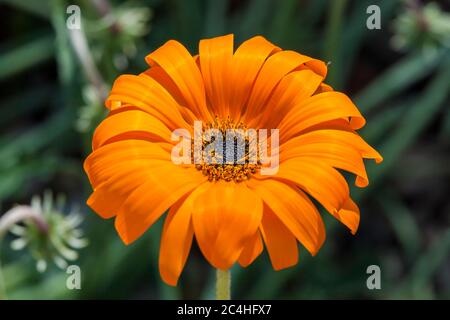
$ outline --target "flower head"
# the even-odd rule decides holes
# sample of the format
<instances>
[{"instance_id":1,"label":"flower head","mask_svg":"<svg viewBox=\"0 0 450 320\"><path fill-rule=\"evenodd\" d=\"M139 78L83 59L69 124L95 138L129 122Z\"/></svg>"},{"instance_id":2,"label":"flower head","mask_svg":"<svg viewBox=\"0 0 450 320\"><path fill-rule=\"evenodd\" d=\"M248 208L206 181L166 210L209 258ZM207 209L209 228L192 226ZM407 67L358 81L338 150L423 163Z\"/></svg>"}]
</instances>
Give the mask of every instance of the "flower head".
<instances>
[{"instance_id":1,"label":"flower head","mask_svg":"<svg viewBox=\"0 0 450 320\"><path fill-rule=\"evenodd\" d=\"M350 197L348 184L338 169L356 174L355 185L365 187L368 183L363 158L381 161L382 157L355 132L365 124L365 120L351 100L324 83L327 67L323 62L290 50L283 50L260 36L249 39L234 50L232 35L199 41L199 55L193 56L177 41L169 41L146 57L149 69L138 75L122 75L115 82L106 103L110 115L97 127L93 137L93 151L86 160L84 166L94 190L88 201L89 206L103 218L115 218L115 228L126 245L136 240L167 210L161 241L159 263L161 276L166 283L175 285L187 259L194 236L204 256L216 268L227 269L237 262L244 267L252 263L266 246L274 269L282 269L296 264L298 260L298 241L314 256L325 240L325 229L319 212L311 198L315 199L330 213L355 233L359 223L359 209ZM201 129L213 129L215 139L188 140L193 147L182 162L175 163L172 156L179 143L173 133L178 130L184 138L198 135L197 121L202 121ZM218 143L217 136L230 130L242 141L243 163L235 155L230 162L222 162L231 150L224 142ZM266 157L259 148L251 163L250 147L256 140L242 134L249 129L267 129L267 137L257 141L267 145L271 151ZM263 174L275 156L279 163L270 174ZM205 156L199 160L189 163L195 156L196 151ZM207 149L214 142L220 151Z\"/></svg>"},{"instance_id":2,"label":"flower head","mask_svg":"<svg viewBox=\"0 0 450 320\"><path fill-rule=\"evenodd\" d=\"M32 219L25 220L22 226L17 224L11 227L10 232L19 236L10 243L13 250L21 250L27 246L31 254L36 261L37 270L41 272L45 271L49 262L55 263L59 268L64 269L68 266L67 261L75 261L78 257L77 249L81 249L87 245L87 240L82 237L82 231L78 228L82 221L80 214L74 208L67 216L62 213L64 206L64 198L60 195L55 203L51 193L47 191L42 198L37 196L33 197L29 210L35 213Z\"/></svg>"}]
</instances>

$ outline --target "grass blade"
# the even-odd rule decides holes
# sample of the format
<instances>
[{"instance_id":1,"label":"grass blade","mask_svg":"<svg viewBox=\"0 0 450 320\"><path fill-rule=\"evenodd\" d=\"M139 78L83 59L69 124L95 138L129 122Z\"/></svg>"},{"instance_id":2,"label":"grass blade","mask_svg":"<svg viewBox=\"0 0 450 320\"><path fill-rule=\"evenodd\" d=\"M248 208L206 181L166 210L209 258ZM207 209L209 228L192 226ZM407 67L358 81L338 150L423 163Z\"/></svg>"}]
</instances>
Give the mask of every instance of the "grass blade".
<instances>
[{"instance_id":1,"label":"grass blade","mask_svg":"<svg viewBox=\"0 0 450 320\"><path fill-rule=\"evenodd\" d=\"M44 36L33 40L23 45L8 52L0 53L0 80L3 80L26 70L33 66L43 62L51 58L54 53L54 40L53 36Z\"/></svg>"},{"instance_id":2,"label":"grass blade","mask_svg":"<svg viewBox=\"0 0 450 320\"><path fill-rule=\"evenodd\" d=\"M450 73L450 55L445 61L440 71L430 83L421 97L414 103L410 107L399 123L395 132L390 135L389 139L378 148L378 150L384 158L383 164L375 165L372 162L368 163L367 170L370 180L369 188L362 192L358 190L355 194L357 198L369 194L368 190L372 190L388 173L398 162L403 152L414 142L417 137L426 127L438 112L447 98L450 91L450 83L447 78Z\"/></svg>"},{"instance_id":3,"label":"grass blade","mask_svg":"<svg viewBox=\"0 0 450 320\"><path fill-rule=\"evenodd\" d=\"M355 98L355 102L359 107L362 113L366 113L370 111L375 107L414 83L428 75L438 66L447 51L440 51L437 54L430 58L426 58L422 53L411 54L387 70L367 87L360 92Z\"/></svg>"}]
</instances>

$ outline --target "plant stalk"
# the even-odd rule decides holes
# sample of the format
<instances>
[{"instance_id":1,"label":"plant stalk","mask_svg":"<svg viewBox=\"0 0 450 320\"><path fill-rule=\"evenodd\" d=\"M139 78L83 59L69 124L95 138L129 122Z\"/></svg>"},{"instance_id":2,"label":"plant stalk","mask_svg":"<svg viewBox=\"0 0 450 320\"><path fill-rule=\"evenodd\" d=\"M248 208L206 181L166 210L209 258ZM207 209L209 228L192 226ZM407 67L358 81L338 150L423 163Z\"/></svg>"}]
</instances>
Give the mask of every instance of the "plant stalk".
<instances>
[{"instance_id":1,"label":"plant stalk","mask_svg":"<svg viewBox=\"0 0 450 320\"><path fill-rule=\"evenodd\" d=\"M216 274L216 300L230 300L230 294L231 278L231 274L230 270L223 270L217 269Z\"/></svg>"}]
</instances>

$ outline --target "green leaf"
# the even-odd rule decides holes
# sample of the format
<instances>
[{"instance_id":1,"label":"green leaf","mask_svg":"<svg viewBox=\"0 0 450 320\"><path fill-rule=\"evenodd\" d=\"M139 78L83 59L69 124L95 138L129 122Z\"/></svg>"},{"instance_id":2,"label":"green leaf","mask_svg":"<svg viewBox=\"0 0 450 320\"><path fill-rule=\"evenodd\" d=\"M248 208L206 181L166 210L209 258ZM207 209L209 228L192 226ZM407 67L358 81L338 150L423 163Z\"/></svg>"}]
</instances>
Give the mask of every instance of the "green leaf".
<instances>
[{"instance_id":1,"label":"green leaf","mask_svg":"<svg viewBox=\"0 0 450 320\"><path fill-rule=\"evenodd\" d=\"M264 34L266 18L270 16L273 2L269 0L251 0L248 5L243 12L235 17L239 23L237 22L233 24L239 27L236 31L238 41L242 41L256 35Z\"/></svg>"},{"instance_id":2,"label":"green leaf","mask_svg":"<svg viewBox=\"0 0 450 320\"><path fill-rule=\"evenodd\" d=\"M168 2L171 4L170 13L172 16L172 24L176 25L179 36L180 34L180 39L192 52L197 51L198 41L202 33L203 21L203 15L201 4L199 0L193 0L189 1L181 0L172 0Z\"/></svg>"},{"instance_id":3,"label":"green leaf","mask_svg":"<svg viewBox=\"0 0 450 320\"><path fill-rule=\"evenodd\" d=\"M1 145L4 146L0 150L0 158L4 161L0 164L0 168L4 167L6 160L11 159L16 159L21 156L33 154L52 143L61 138L65 131L72 129L70 123L72 123L71 118L65 110L62 110L43 123L23 133L18 136L14 133L8 136L2 137Z\"/></svg>"},{"instance_id":4,"label":"green leaf","mask_svg":"<svg viewBox=\"0 0 450 320\"><path fill-rule=\"evenodd\" d=\"M284 44L290 32L289 32L292 27L292 21L296 16L296 10L299 4L298 0L287 0L279 2L277 6L270 29L269 33L269 37L271 41L277 42L277 44L282 45Z\"/></svg>"},{"instance_id":5,"label":"green leaf","mask_svg":"<svg viewBox=\"0 0 450 320\"><path fill-rule=\"evenodd\" d=\"M387 106L383 111L377 114L377 115L370 119L369 124L363 128L359 132L362 137L371 145L375 145L383 138L388 135L390 131L396 123L400 121L403 114L408 110L410 105L412 104L413 98L409 98L402 102Z\"/></svg>"},{"instance_id":6,"label":"green leaf","mask_svg":"<svg viewBox=\"0 0 450 320\"><path fill-rule=\"evenodd\" d=\"M24 261L24 259L17 259L18 261L4 265L2 265L3 276L5 281L6 293L8 293L20 286L25 285L32 280L31 277L30 268L27 267L27 261ZM1 244L5 244L4 240Z\"/></svg>"},{"instance_id":7,"label":"green leaf","mask_svg":"<svg viewBox=\"0 0 450 320\"><path fill-rule=\"evenodd\" d=\"M227 19L227 12L229 1L227 0L211 0L207 2L207 7L205 23L204 28L204 37L209 38L207 37L212 37L224 35L226 33Z\"/></svg>"},{"instance_id":8,"label":"green leaf","mask_svg":"<svg viewBox=\"0 0 450 320\"><path fill-rule=\"evenodd\" d=\"M21 10L23 10L38 16L40 17L47 18L49 17L49 6L47 1L37 0L0 0L0 3L4 3Z\"/></svg>"},{"instance_id":9,"label":"green leaf","mask_svg":"<svg viewBox=\"0 0 450 320\"><path fill-rule=\"evenodd\" d=\"M381 164L376 165L372 162L368 164L367 170L370 180L369 190L373 189L388 173L397 163L403 153L415 140L426 127L434 118L448 97L450 90L450 81L448 81L448 74L450 74L450 55L444 62L439 72L429 84L422 95L413 103L409 107L409 109L398 124L396 129L389 137L378 149L384 160ZM354 195L359 198L370 193L366 190L361 193L361 190Z\"/></svg>"},{"instance_id":10,"label":"green leaf","mask_svg":"<svg viewBox=\"0 0 450 320\"><path fill-rule=\"evenodd\" d=\"M420 247L420 243L421 237L419 228L414 218L413 214L398 197L394 192L384 192L379 199L380 204L386 217L389 221L393 229L395 234L402 246L409 261L413 261L417 257Z\"/></svg>"},{"instance_id":11,"label":"green leaf","mask_svg":"<svg viewBox=\"0 0 450 320\"><path fill-rule=\"evenodd\" d=\"M21 46L7 52L0 53L0 80L3 80L9 77L24 71L35 65L43 62L51 58L54 53L54 40L53 36L45 36L29 41Z\"/></svg>"},{"instance_id":12,"label":"green leaf","mask_svg":"<svg viewBox=\"0 0 450 320\"><path fill-rule=\"evenodd\" d=\"M418 259L405 283L409 287L411 287L413 295L420 295L423 290L426 289L427 285L435 274L443 264L445 260L449 257L450 249L450 230L447 231L435 239L428 250Z\"/></svg>"},{"instance_id":13,"label":"green leaf","mask_svg":"<svg viewBox=\"0 0 450 320\"><path fill-rule=\"evenodd\" d=\"M26 286L21 287L15 290L8 293L8 297L13 300L22 299L28 299L32 300L39 299L43 299L43 294L44 292L47 299L73 299L79 290L68 290L66 286L67 275L65 272L61 271L51 276L46 277L36 283L30 283Z\"/></svg>"},{"instance_id":14,"label":"green leaf","mask_svg":"<svg viewBox=\"0 0 450 320\"><path fill-rule=\"evenodd\" d=\"M329 5L328 20L325 34L324 51L323 55L327 61L331 61L331 63L327 77L327 82L335 88L339 89L341 85L337 79L338 75L341 73L342 61L342 42L344 18L346 8L348 1L346 0L335 0Z\"/></svg>"},{"instance_id":15,"label":"green leaf","mask_svg":"<svg viewBox=\"0 0 450 320\"><path fill-rule=\"evenodd\" d=\"M322 16L323 16L329 2L328 0L317 0L313 1L309 1L308 3L308 7L306 9L306 13L304 17L306 21L306 26L311 26L319 22L320 21Z\"/></svg>"},{"instance_id":16,"label":"green leaf","mask_svg":"<svg viewBox=\"0 0 450 320\"><path fill-rule=\"evenodd\" d=\"M366 19L370 16L366 14L366 9L369 5L373 4L373 0L356 1L348 18L348 22L345 24L342 38L343 44L341 48L342 50L342 65L341 72L335 76L338 84L343 84L352 71L356 56L363 43L372 40L371 36L377 34L377 32L373 30L369 30L366 25ZM396 8L400 3L396 1L380 1L377 5L379 6L382 13L382 21L389 21Z\"/></svg>"},{"instance_id":17,"label":"green leaf","mask_svg":"<svg viewBox=\"0 0 450 320\"><path fill-rule=\"evenodd\" d=\"M450 107L446 107L448 108L445 110L444 109L443 123L442 128L440 134L441 140L442 138L444 142L446 142L450 141ZM448 104L446 105L450 105L450 101L446 103Z\"/></svg>"},{"instance_id":18,"label":"green leaf","mask_svg":"<svg viewBox=\"0 0 450 320\"><path fill-rule=\"evenodd\" d=\"M16 94L10 97L4 98L2 104L6 106L14 106L9 108L7 112L2 113L0 120L0 127L4 127L6 125L23 116L28 115L33 111L42 106L42 105L48 98L54 87L47 85L43 85L38 87L29 89L25 91L20 91L20 94Z\"/></svg>"},{"instance_id":19,"label":"green leaf","mask_svg":"<svg viewBox=\"0 0 450 320\"><path fill-rule=\"evenodd\" d=\"M2 178L2 182L0 185L0 202L14 195L17 197L23 197L28 190L26 187L32 181L36 179L46 181L50 179L57 170L61 169L61 160L53 156L47 156L16 165L8 170L0 170L0 174Z\"/></svg>"},{"instance_id":20,"label":"green leaf","mask_svg":"<svg viewBox=\"0 0 450 320\"><path fill-rule=\"evenodd\" d=\"M445 50L442 50L432 57L426 58L423 54L419 53L411 54L387 70L356 96L355 101L362 113L366 113L370 111L375 107L391 97L399 93L409 86L433 72L442 60L443 56L449 52Z\"/></svg>"},{"instance_id":21,"label":"green leaf","mask_svg":"<svg viewBox=\"0 0 450 320\"><path fill-rule=\"evenodd\" d=\"M59 78L67 97L72 97L75 86L74 80L76 68L74 55L70 44L69 33L70 32L66 25L66 17L65 15L66 1L60 0L51 0L51 19L56 36L56 49L57 54L56 57L58 65L58 74Z\"/></svg>"}]
</instances>

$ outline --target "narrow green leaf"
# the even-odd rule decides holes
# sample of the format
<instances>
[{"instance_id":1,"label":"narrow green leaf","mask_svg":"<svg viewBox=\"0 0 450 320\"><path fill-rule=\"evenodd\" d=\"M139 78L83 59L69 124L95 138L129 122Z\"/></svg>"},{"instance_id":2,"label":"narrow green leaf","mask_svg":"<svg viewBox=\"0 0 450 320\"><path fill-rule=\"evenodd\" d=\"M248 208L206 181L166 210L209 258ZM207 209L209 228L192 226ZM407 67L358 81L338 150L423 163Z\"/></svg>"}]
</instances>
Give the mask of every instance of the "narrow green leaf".
<instances>
[{"instance_id":1,"label":"narrow green leaf","mask_svg":"<svg viewBox=\"0 0 450 320\"><path fill-rule=\"evenodd\" d=\"M341 72L336 75L338 84L344 84L353 69L353 65L355 61L355 58L364 41L371 41L371 36L377 34L377 30L369 30L366 25L366 20L369 16L366 12L367 7L373 3L373 0L356 1L346 24L345 23L342 39L343 43L342 48L342 58L343 56ZM396 8L400 3L396 1L380 1L378 4L382 13L382 19L383 23L389 21Z\"/></svg>"},{"instance_id":2,"label":"narrow green leaf","mask_svg":"<svg viewBox=\"0 0 450 320\"><path fill-rule=\"evenodd\" d=\"M427 58L421 53L415 53L406 57L401 61L395 64L387 70L356 96L355 101L362 113L367 113L382 102L399 93L409 86L433 72L442 60L443 56L449 52L445 50L441 50L432 57Z\"/></svg>"},{"instance_id":3,"label":"narrow green leaf","mask_svg":"<svg viewBox=\"0 0 450 320\"><path fill-rule=\"evenodd\" d=\"M304 17L306 20L307 24L305 25L310 26L314 25L319 22L324 14L326 9L329 2L328 0L316 0L314 1L309 1L305 16Z\"/></svg>"},{"instance_id":4,"label":"narrow green leaf","mask_svg":"<svg viewBox=\"0 0 450 320\"><path fill-rule=\"evenodd\" d=\"M21 10L23 10L43 18L49 18L49 6L47 1L37 0L0 0L0 3L4 3Z\"/></svg>"},{"instance_id":5,"label":"narrow green leaf","mask_svg":"<svg viewBox=\"0 0 450 320\"><path fill-rule=\"evenodd\" d=\"M449 142L450 140L450 101L447 102L447 106L448 106L446 110L444 110L443 123L442 128L440 134L441 139L445 141L443 142Z\"/></svg>"},{"instance_id":6,"label":"narrow green leaf","mask_svg":"<svg viewBox=\"0 0 450 320\"><path fill-rule=\"evenodd\" d=\"M181 0L171 0L169 2L171 6L170 11L173 20L172 23L176 25L178 33L180 36L180 40L193 52L197 51L198 42L199 38L202 34L203 21L202 17L204 16L202 9L203 9L199 0L193 0L189 1Z\"/></svg>"},{"instance_id":7,"label":"narrow green leaf","mask_svg":"<svg viewBox=\"0 0 450 320\"><path fill-rule=\"evenodd\" d=\"M19 47L9 51L0 53L0 80L3 80L9 77L24 71L33 66L43 62L51 58L54 53L54 40L53 36L44 36L26 43Z\"/></svg>"},{"instance_id":8,"label":"narrow green leaf","mask_svg":"<svg viewBox=\"0 0 450 320\"><path fill-rule=\"evenodd\" d=\"M408 110L410 106L414 100L413 98L409 98L402 102L387 106L384 110L369 120L369 124L360 130L359 133L370 145L376 145L381 139L387 135L397 122L401 121L401 119L406 110Z\"/></svg>"},{"instance_id":9,"label":"narrow green leaf","mask_svg":"<svg viewBox=\"0 0 450 320\"><path fill-rule=\"evenodd\" d=\"M269 35L270 40L278 43L283 46L284 41L290 32L292 20L295 16L296 9L300 3L296 0L286 0L280 2L277 6L276 11L274 15L273 21L270 28Z\"/></svg>"},{"instance_id":10,"label":"narrow green leaf","mask_svg":"<svg viewBox=\"0 0 450 320\"><path fill-rule=\"evenodd\" d=\"M414 218L413 214L402 202L394 192L383 192L379 199L379 202L383 209L383 212L390 223L396 236L404 249L406 257L409 261L413 261L417 257L420 247L420 243L421 237L419 228Z\"/></svg>"},{"instance_id":11,"label":"narrow green leaf","mask_svg":"<svg viewBox=\"0 0 450 320\"><path fill-rule=\"evenodd\" d=\"M58 63L58 72L59 78L67 97L71 97L75 88L74 83L75 74L76 69L74 56L70 44L69 36L68 32L70 32L66 25L65 15L66 1L62 0L52 0L51 5L51 19L56 36L56 49L57 54L56 58Z\"/></svg>"},{"instance_id":12,"label":"narrow green leaf","mask_svg":"<svg viewBox=\"0 0 450 320\"><path fill-rule=\"evenodd\" d=\"M265 22L267 17L270 16L273 2L270 0L251 0L248 5L242 13L234 18L240 18L236 21L240 21L238 25L239 29L236 30L237 37L240 42L250 37L257 35L264 34L265 29Z\"/></svg>"},{"instance_id":13,"label":"narrow green leaf","mask_svg":"<svg viewBox=\"0 0 450 320\"><path fill-rule=\"evenodd\" d=\"M46 181L52 177L55 172L61 169L61 160L53 156L48 156L36 159L15 166L5 171L0 171L1 178L0 191L0 202L14 195L20 198L21 197L25 196L27 190L26 185L28 185L32 179L39 179Z\"/></svg>"},{"instance_id":14,"label":"narrow green leaf","mask_svg":"<svg viewBox=\"0 0 450 320\"><path fill-rule=\"evenodd\" d=\"M205 23L204 30L204 35L206 38L224 35L226 31L227 21L227 12L229 1L227 0L211 0L207 2L207 7Z\"/></svg>"},{"instance_id":15,"label":"narrow green leaf","mask_svg":"<svg viewBox=\"0 0 450 320\"><path fill-rule=\"evenodd\" d=\"M373 189L388 173L398 162L405 150L414 142L416 138L426 127L436 115L449 95L450 89L450 81L448 81L448 74L450 74L450 55L444 62L439 72L429 84L422 95L412 104L410 105L409 109L398 124L397 128L383 144L377 149L385 159L381 164L376 165L372 163L368 163L367 170L370 180L369 189ZM355 192L355 196L359 198L369 194L368 190Z\"/></svg>"},{"instance_id":16,"label":"narrow green leaf","mask_svg":"<svg viewBox=\"0 0 450 320\"><path fill-rule=\"evenodd\" d=\"M5 282L6 292L10 292L14 290L20 286L25 285L31 280L30 268L28 268L26 261L23 261L23 259L17 259L17 261L10 263L6 265L2 265L2 269ZM2 243L5 247L7 245L4 240Z\"/></svg>"},{"instance_id":17,"label":"narrow green leaf","mask_svg":"<svg viewBox=\"0 0 450 320\"><path fill-rule=\"evenodd\" d=\"M334 0L329 6L328 20L325 35L324 52L323 54L326 60L331 62L331 63L327 77L327 82L338 89L342 86L338 81L338 76L341 72L342 64L342 42L344 18L346 8L348 1L346 0Z\"/></svg>"},{"instance_id":18,"label":"narrow green leaf","mask_svg":"<svg viewBox=\"0 0 450 320\"><path fill-rule=\"evenodd\" d=\"M445 260L449 257L450 249L450 230L448 230L433 241L430 247L417 261L408 279L405 283L409 283L412 289L413 294L416 295L420 294L426 287Z\"/></svg>"},{"instance_id":19,"label":"narrow green leaf","mask_svg":"<svg viewBox=\"0 0 450 320\"><path fill-rule=\"evenodd\" d=\"M2 105L9 106L14 106L9 108L8 112L3 113L0 119L0 128L10 123L20 117L25 115L42 106L42 105L48 98L52 90L52 87L48 85L42 85L42 86L34 88L29 89L25 91L20 91L20 94L16 94L10 97L3 98Z\"/></svg>"}]
</instances>

